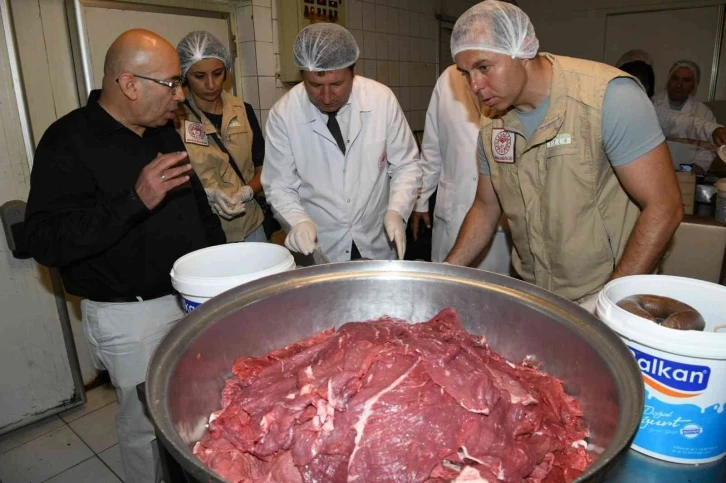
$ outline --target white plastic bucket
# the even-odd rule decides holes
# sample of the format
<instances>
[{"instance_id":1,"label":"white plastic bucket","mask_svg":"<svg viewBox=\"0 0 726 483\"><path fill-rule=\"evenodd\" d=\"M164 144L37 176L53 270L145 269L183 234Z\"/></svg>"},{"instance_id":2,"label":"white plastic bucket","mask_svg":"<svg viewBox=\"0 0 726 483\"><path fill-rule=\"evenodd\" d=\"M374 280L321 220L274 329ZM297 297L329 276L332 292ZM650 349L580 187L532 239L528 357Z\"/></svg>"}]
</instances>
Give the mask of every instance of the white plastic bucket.
<instances>
[{"instance_id":1,"label":"white plastic bucket","mask_svg":"<svg viewBox=\"0 0 726 483\"><path fill-rule=\"evenodd\" d=\"M689 278L654 275L643 275L620 278L608 283L598 296L597 313L601 320L618 333L631 350L643 374L646 396L644 414L632 447L643 454L674 463L694 464L712 462L726 455L726 322L726 287ZM703 332L669 329L636 316L618 307L616 303L626 297L638 294L651 294L669 297L690 305L700 312L706 321L706 328Z\"/></svg>"},{"instance_id":2,"label":"white plastic bucket","mask_svg":"<svg viewBox=\"0 0 726 483\"><path fill-rule=\"evenodd\" d=\"M180 258L174 263L171 273L172 285L180 294L184 310L187 314L211 298L225 291L256 279L294 269L295 263L292 254L284 247L269 243L242 242L216 246L194 251Z\"/></svg>"}]
</instances>

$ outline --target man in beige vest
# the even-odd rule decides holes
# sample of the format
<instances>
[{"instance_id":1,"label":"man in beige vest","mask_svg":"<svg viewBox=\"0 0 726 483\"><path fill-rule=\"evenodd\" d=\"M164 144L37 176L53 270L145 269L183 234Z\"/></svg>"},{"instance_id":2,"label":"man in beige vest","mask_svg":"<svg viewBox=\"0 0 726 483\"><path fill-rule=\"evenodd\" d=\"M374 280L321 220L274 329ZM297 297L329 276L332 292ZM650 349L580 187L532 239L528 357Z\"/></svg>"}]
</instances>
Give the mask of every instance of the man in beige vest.
<instances>
[{"instance_id":1,"label":"man in beige vest","mask_svg":"<svg viewBox=\"0 0 726 483\"><path fill-rule=\"evenodd\" d=\"M652 105L637 81L615 68L589 61L537 53L539 44L529 19L518 7L494 0L488 0L469 9L457 22L451 38L452 57L481 102L499 114L482 119L479 141L480 174L476 198L463 223L456 243L445 261L467 266L492 237L502 210L507 218L513 237L513 266L521 278L592 309L595 296L606 282L617 277L652 272L683 215L682 203L669 154Z\"/></svg>"}]
</instances>

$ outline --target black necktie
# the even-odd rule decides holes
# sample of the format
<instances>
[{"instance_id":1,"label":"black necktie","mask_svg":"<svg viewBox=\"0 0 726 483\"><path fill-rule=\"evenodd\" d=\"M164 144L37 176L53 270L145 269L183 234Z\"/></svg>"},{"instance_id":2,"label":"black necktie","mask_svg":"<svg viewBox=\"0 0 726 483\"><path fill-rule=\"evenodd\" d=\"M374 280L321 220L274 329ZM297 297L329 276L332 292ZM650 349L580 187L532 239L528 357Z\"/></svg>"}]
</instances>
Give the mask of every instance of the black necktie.
<instances>
[{"instance_id":1,"label":"black necktie","mask_svg":"<svg viewBox=\"0 0 726 483\"><path fill-rule=\"evenodd\" d=\"M339 125L336 118L337 112L333 113L328 113L329 118L328 119L327 126L329 130L333 136L343 154L345 154L346 150L345 145Z\"/></svg>"}]
</instances>

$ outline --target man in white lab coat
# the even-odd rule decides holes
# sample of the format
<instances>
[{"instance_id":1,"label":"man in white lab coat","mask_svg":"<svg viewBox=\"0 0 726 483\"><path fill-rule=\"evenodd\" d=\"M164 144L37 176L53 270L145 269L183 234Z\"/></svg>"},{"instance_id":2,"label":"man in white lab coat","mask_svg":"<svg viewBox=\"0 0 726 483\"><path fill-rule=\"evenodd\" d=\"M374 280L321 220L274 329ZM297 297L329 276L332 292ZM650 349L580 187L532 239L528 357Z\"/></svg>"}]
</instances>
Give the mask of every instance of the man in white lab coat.
<instances>
[{"instance_id":1,"label":"man in white lab coat","mask_svg":"<svg viewBox=\"0 0 726 483\"><path fill-rule=\"evenodd\" d=\"M429 199L437 188L432 240L432 262L443 262L454 244L463 220L474 200L479 176L479 165L477 159L477 140L480 128L481 109L479 101L469 88L467 81L453 64L445 70L436 83L428 109L423 139L421 164L423 172L422 186L412 217L412 227L415 235L421 222L430 227ZM509 275L511 258L505 229L500 225L492 243L475 262L479 268Z\"/></svg>"},{"instance_id":2,"label":"man in white lab coat","mask_svg":"<svg viewBox=\"0 0 726 483\"><path fill-rule=\"evenodd\" d=\"M333 262L360 258L387 259L403 258L406 242L406 222L412 210L421 182L421 172L415 140L395 96L387 86L354 74L359 49L351 33L339 25L318 23L308 26L299 33L294 46L294 62L301 69L303 80L273 106L266 125L266 157L261 180L267 197L279 221L289 230L284 244L292 251L310 255L319 246L326 258Z\"/></svg>"}]
</instances>

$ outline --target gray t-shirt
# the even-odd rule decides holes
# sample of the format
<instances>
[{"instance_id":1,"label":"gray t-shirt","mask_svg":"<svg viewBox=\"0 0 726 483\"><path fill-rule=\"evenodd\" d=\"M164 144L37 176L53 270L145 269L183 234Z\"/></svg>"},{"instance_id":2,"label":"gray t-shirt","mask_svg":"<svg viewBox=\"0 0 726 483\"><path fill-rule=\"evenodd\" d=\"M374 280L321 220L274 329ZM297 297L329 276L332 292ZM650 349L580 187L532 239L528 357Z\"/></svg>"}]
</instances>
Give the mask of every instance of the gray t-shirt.
<instances>
[{"instance_id":1,"label":"gray t-shirt","mask_svg":"<svg viewBox=\"0 0 726 483\"><path fill-rule=\"evenodd\" d=\"M603 148L612 166L622 166L639 158L654 149L665 140L652 103L643 90L631 78L616 78L609 83L604 97L602 115L602 128ZM541 124L551 101L549 97L532 111L526 113L515 110L523 129L523 133L528 140ZM478 155L481 174L489 176L490 170L480 134L478 138Z\"/></svg>"}]
</instances>

